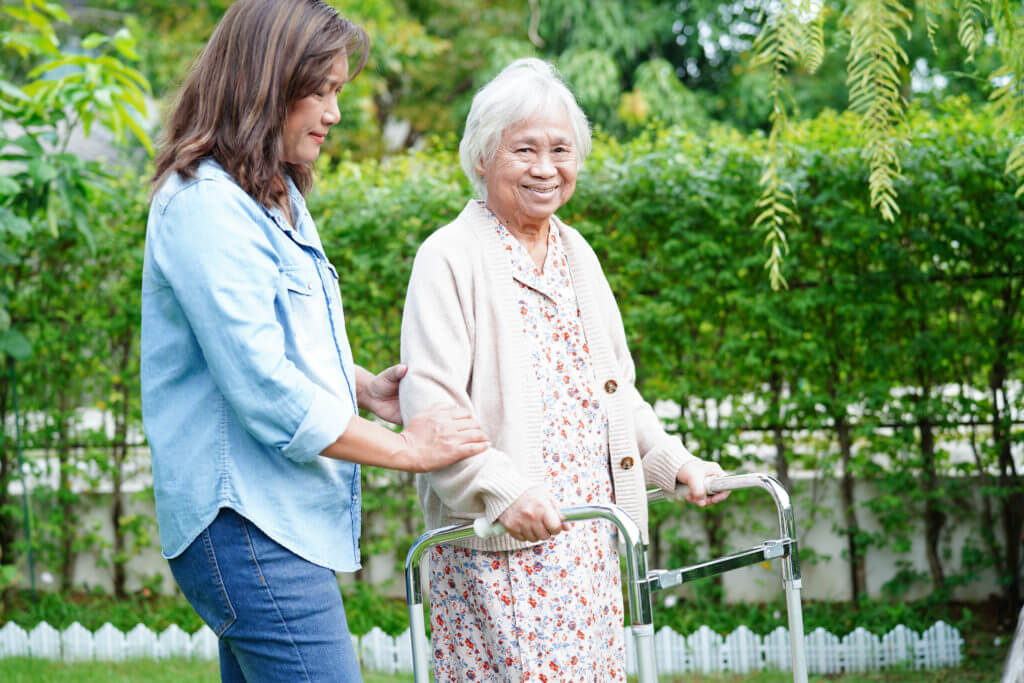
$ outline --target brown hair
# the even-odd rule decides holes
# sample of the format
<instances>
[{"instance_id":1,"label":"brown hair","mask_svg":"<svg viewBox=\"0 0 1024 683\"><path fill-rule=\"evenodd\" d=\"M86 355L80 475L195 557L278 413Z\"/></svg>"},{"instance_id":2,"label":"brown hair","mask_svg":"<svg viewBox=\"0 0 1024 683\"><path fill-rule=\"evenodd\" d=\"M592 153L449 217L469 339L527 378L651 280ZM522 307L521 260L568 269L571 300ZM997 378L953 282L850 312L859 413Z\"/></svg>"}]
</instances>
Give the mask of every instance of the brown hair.
<instances>
[{"instance_id":1,"label":"brown hair","mask_svg":"<svg viewBox=\"0 0 1024 683\"><path fill-rule=\"evenodd\" d=\"M191 178L203 158L212 156L248 194L265 206L281 205L286 194L285 174L289 175L304 195L312 186L312 167L283 161L282 133L290 105L322 88L337 56L359 54L358 66L350 71L349 82L364 68L368 53L368 39L364 29L341 17L336 10L321 0L239 0L228 9L179 90L162 136L153 182L157 189L174 171Z\"/></svg>"}]
</instances>

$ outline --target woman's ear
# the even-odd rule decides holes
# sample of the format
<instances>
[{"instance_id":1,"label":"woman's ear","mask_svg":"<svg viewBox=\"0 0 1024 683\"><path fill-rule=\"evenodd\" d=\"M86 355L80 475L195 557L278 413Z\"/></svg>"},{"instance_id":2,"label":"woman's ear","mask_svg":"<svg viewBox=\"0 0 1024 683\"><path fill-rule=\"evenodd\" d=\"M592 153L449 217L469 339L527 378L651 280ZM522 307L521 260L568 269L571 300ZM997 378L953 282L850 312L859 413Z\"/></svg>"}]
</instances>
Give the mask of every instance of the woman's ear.
<instances>
[{"instance_id":1,"label":"woman's ear","mask_svg":"<svg viewBox=\"0 0 1024 683\"><path fill-rule=\"evenodd\" d=\"M486 168L483 163L482 159L478 159L475 164L474 168L478 174L482 177L484 177L486 173Z\"/></svg>"}]
</instances>

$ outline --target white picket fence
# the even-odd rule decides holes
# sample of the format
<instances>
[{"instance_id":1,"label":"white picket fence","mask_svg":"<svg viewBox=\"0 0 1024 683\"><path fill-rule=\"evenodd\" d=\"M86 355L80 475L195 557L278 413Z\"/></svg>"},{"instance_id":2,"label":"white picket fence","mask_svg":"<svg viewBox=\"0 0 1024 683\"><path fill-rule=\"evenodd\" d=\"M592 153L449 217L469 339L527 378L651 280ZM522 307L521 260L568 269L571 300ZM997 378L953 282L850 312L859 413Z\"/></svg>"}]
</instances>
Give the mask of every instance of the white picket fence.
<instances>
[{"instance_id":1,"label":"white picket fence","mask_svg":"<svg viewBox=\"0 0 1024 683\"><path fill-rule=\"evenodd\" d=\"M76 622L62 632L43 622L28 632L12 622L0 628L0 657L27 657L67 661L120 661L132 658L191 658L214 659L219 655L217 638L207 626L190 635L174 624L158 634L140 624L125 634L108 623L93 633ZM960 664L963 641L957 629L939 621L921 635L900 624L882 638L860 628L841 638L819 628L805 636L809 672L820 674L873 671L893 666L926 669L954 667ZM741 626L724 638L705 625L689 636L683 636L666 627L655 634L658 673L717 672L745 673L765 669L785 670L790 667L788 630L781 626L763 637ZM410 637L408 630L397 637L390 637L377 627L362 637L352 637L364 669L387 673L410 672L412 668ZM632 639L626 628L627 669L630 674L636 673Z\"/></svg>"}]
</instances>

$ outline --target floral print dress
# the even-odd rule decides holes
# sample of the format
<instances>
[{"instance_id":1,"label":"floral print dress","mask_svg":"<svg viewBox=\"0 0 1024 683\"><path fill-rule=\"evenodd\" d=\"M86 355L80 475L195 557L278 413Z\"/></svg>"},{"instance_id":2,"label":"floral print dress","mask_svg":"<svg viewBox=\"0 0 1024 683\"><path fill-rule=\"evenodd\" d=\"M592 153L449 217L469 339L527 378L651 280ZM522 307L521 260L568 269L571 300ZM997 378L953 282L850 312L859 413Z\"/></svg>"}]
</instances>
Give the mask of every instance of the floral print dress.
<instances>
[{"instance_id":1,"label":"floral print dress","mask_svg":"<svg viewBox=\"0 0 1024 683\"><path fill-rule=\"evenodd\" d=\"M608 521L572 522L570 529L536 546L517 551L489 552L446 546L437 546L430 551L430 596L434 676L439 681L625 681L622 599L615 530ZM525 249L492 214L495 230L510 259L519 294L518 306L531 354L531 364L543 396L542 453L548 489L561 506L613 502L608 456L607 416L601 402L567 262L556 227L551 224L544 270L537 268Z\"/></svg>"}]
</instances>

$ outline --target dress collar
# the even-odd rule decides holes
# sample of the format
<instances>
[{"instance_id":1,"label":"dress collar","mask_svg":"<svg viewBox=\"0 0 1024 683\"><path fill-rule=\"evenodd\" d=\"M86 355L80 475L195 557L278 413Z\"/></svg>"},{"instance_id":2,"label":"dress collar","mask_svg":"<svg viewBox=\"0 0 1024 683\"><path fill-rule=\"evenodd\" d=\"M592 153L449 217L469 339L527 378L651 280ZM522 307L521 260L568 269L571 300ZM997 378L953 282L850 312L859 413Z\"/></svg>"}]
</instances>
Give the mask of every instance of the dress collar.
<instances>
[{"instance_id":1,"label":"dress collar","mask_svg":"<svg viewBox=\"0 0 1024 683\"><path fill-rule=\"evenodd\" d=\"M559 231L554 221L550 222L546 254L543 270L536 265L524 246L501 222L494 214L481 203L483 209L491 221L492 228L509 260L513 278L522 284L540 293L557 304L565 303L572 292L567 263L562 246Z\"/></svg>"}]
</instances>

